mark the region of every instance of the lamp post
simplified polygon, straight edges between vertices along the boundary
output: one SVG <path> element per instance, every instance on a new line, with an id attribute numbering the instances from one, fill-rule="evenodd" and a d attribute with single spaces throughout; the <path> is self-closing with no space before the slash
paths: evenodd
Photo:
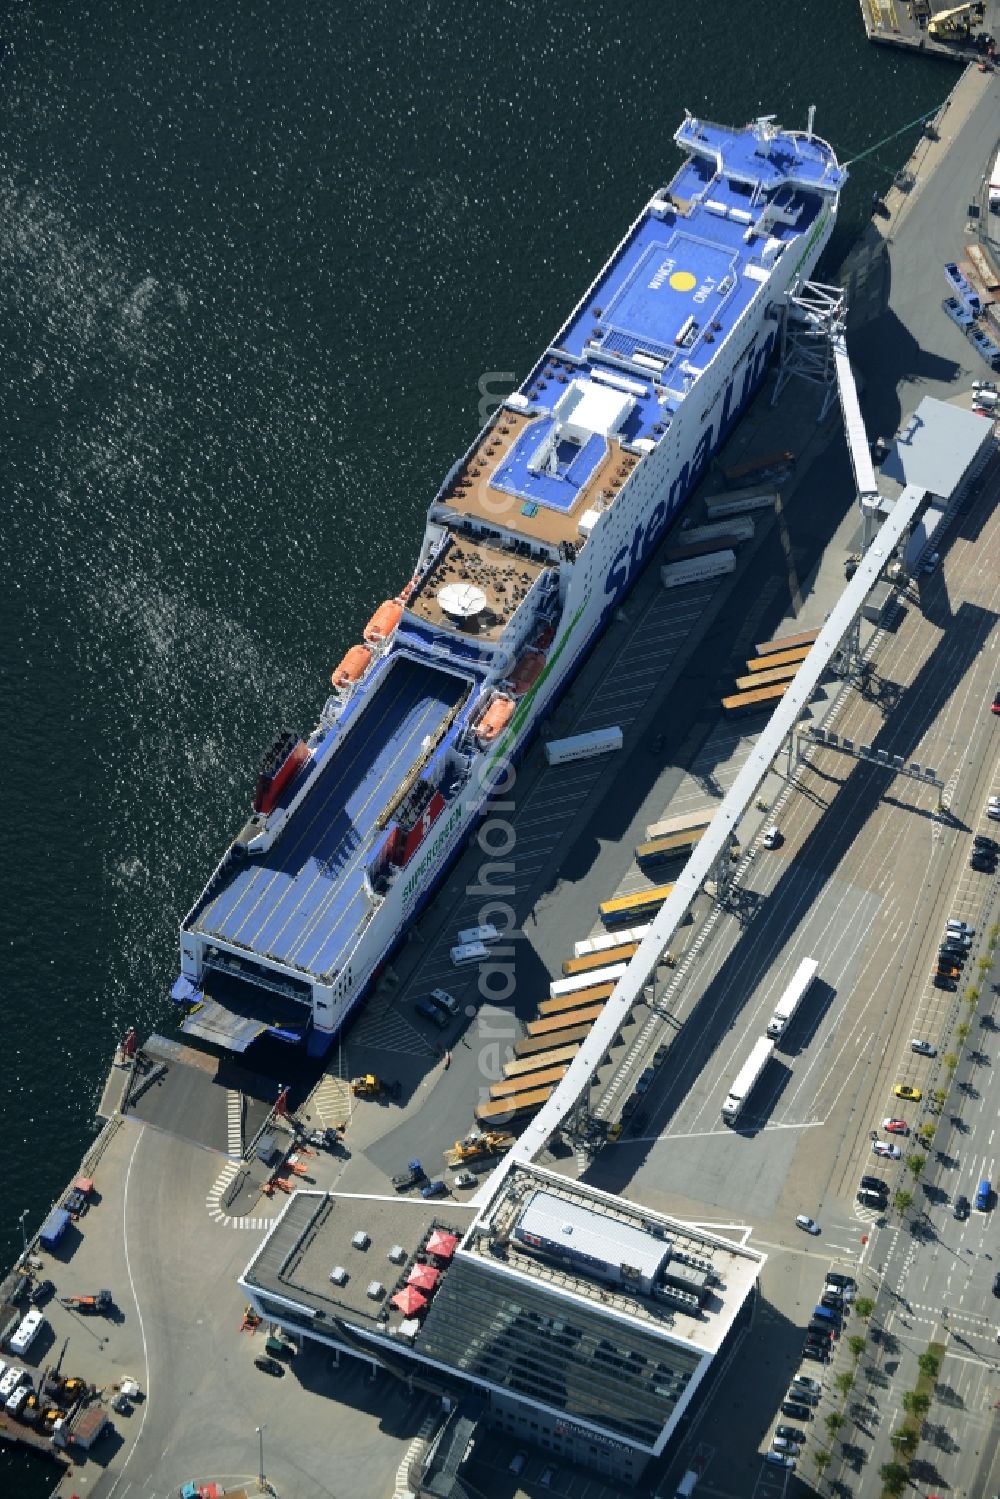
<path id="1" fill-rule="evenodd" d="M 28 1247 L 25 1225 L 25 1220 L 30 1210 L 26 1208 L 21 1214 L 19 1218 L 19 1222 L 22 1234 L 23 1250 L 23 1258 L 27 1259 Z"/>
<path id="2" fill-rule="evenodd" d="M 256 1431 L 259 1442 L 259 1463 L 258 1488 L 261 1493 L 265 1492 L 266 1484 L 264 1466 L 263 1443 L 263 1426 L 257 1426 Z"/>

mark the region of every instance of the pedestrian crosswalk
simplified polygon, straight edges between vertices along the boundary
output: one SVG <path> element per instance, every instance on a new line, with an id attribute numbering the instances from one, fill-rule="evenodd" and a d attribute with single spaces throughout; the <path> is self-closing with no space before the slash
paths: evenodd
<path id="1" fill-rule="evenodd" d="M 323 1127 L 342 1124 L 348 1119 L 350 1112 L 350 1089 L 347 1080 L 327 1073 L 320 1081 L 310 1098 L 310 1112 L 317 1116 Z"/>
<path id="2" fill-rule="evenodd" d="M 242 1120 L 243 1116 L 242 1101 L 242 1096 L 238 1091 L 228 1090 L 227 1095 L 227 1152 L 231 1159 L 236 1160 L 242 1159 L 243 1149 L 243 1137 Z"/>
<path id="3" fill-rule="evenodd" d="M 222 1199 L 241 1169 L 240 1162 L 230 1162 L 223 1167 L 206 1197 L 206 1206 L 209 1216 L 223 1227 L 263 1232 L 270 1226 L 273 1220 L 269 1217 L 241 1217 L 226 1213 L 220 1204 Z"/>

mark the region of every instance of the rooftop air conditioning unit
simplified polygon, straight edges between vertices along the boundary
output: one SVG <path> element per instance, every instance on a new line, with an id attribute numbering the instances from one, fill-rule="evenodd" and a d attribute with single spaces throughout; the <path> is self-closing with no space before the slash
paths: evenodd
<path id="1" fill-rule="evenodd" d="M 344 1286 L 347 1282 L 349 1277 L 346 1269 L 342 1266 L 336 1266 L 330 1271 L 329 1280 L 337 1286 Z"/>
<path id="2" fill-rule="evenodd" d="M 371 1281 L 366 1289 L 366 1296 L 374 1301 L 380 1301 L 385 1295 L 385 1288 L 379 1281 Z"/>
<path id="3" fill-rule="evenodd" d="M 371 1241 L 369 1236 L 365 1230 L 359 1229 L 352 1237 L 352 1246 L 359 1250 L 365 1251 L 369 1246 Z"/>

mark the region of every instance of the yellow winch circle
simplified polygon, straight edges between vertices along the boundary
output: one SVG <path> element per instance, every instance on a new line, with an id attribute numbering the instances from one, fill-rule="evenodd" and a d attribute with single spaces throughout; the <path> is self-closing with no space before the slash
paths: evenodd
<path id="1" fill-rule="evenodd" d="M 697 283 L 697 277 L 689 271 L 679 270 L 670 275 L 669 284 L 674 291 L 681 292 L 688 292 L 693 290 Z"/>

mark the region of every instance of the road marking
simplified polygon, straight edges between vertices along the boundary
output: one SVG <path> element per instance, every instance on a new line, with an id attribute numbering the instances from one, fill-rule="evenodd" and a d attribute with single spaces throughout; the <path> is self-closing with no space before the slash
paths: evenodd
<path id="1" fill-rule="evenodd" d="M 123 1234 L 123 1245 L 127 1274 L 136 1310 L 143 1352 L 144 1378 L 144 1395 L 139 1428 L 132 1445 L 124 1460 L 121 1471 L 108 1491 L 108 1499 L 114 1494 L 141 1439 L 151 1403 L 151 1392 L 148 1351 L 144 1323 L 132 1271 L 128 1240 L 127 1217 L 131 1174 L 136 1154 L 145 1131 L 141 1127 L 128 1162 L 122 1202 Z"/>
<path id="2" fill-rule="evenodd" d="M 227 1090 L 227 1115 L 228 1155 L 235 1160 L 241 1159 L 243 1152 L 242 1109 L 242 1096 L 237 1090 Z"/>

